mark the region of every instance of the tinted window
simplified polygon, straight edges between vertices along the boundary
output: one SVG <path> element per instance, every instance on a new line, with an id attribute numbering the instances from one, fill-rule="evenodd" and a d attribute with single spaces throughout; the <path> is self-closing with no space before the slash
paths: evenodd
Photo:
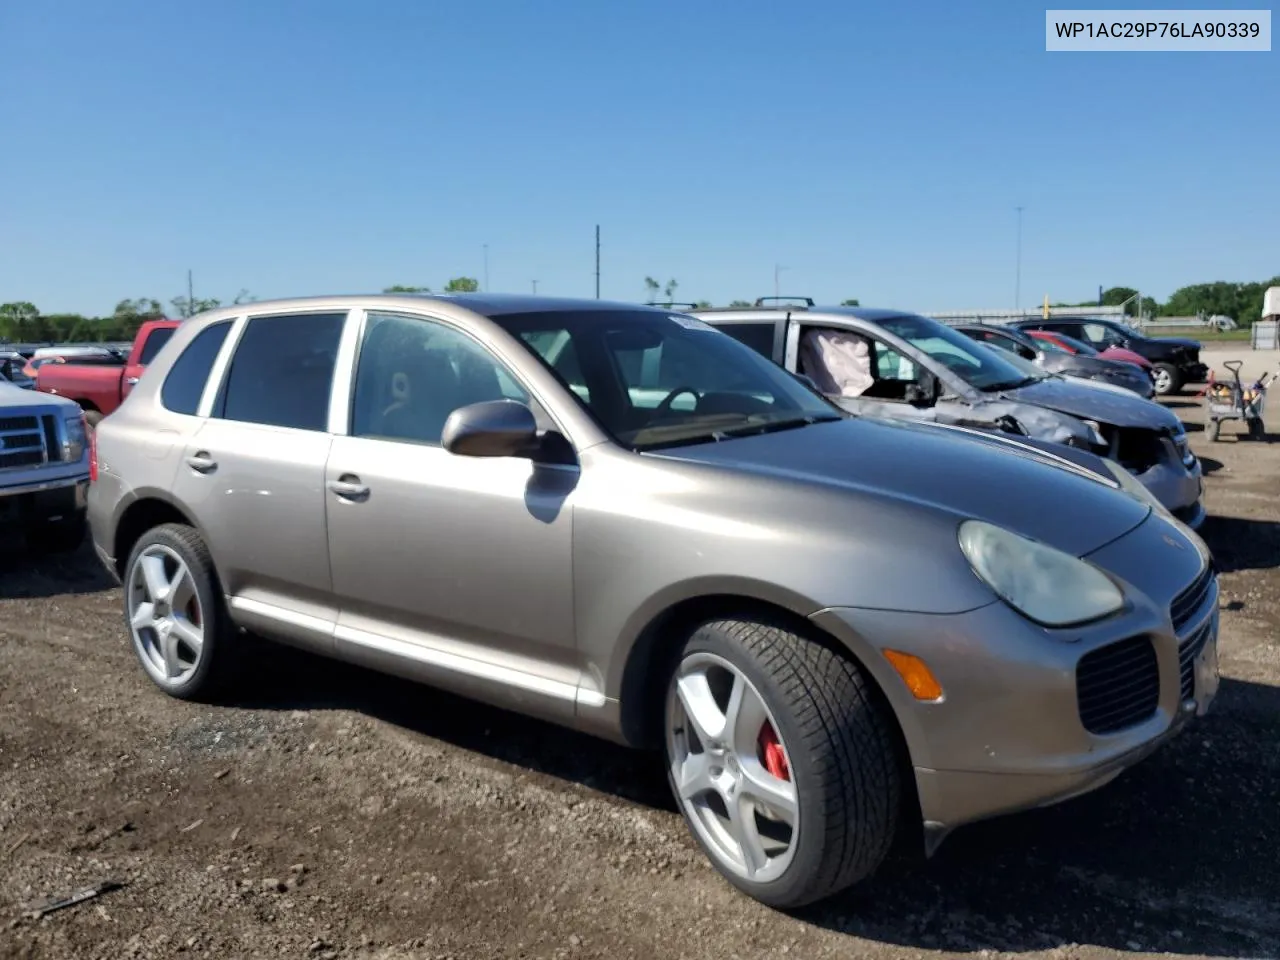
<path id="1" fill-rule="evenodd" d="M 138 363 L 145 366 L 150 363 L 161 349 L 171 338 L 176 329 L 171 327 L 153 329 L 143 344 Z"/>
<path id="2" fill-rule="evenodd" d="M 373 313 L 369 314 L 357 368 L 350 434 L 438 445 L 446 419 L 457 408 L 480 402 L 507 399 L 530 403 L 529 396 L 497 361 L 474 339 L 446 325 L 421 319 Z"/>
<path id="3" fill-rule="evenodd" d="M 621 443 L 636 450 L 723 440 L 734 436 L 802 426 L 817 419 L 839 417 L 837 410 L 771 361 L 698 319 L 649 311 L 616 310 L 555 312 L 499 315 L 492 319 L 522 340 L 528 349 L 559 377 L 606 431 Z"/>
<path id="4" fill-rule="evenodd" d="M 161 390 L 161 401 L 163 406 L 172 412 L 195 415 L 207 380 L 218 353 L 231 327 L 230 320 L 208 326 L 197 334 L 174 363 L 167 375 Z"/>
<path id="5" fill-rule="evenodd" d="M 214 415 L 225 419 L 318 431 L 327 429 L 328 408 L 338 346 L 346 313 L 257 317 L 249 321 L 241 338 L 220 392 Z"/>
<path id="6" fill-rule="evenodd" d="M 1020 359 L 1005 352 L 975 347 L 974 342 L 951 327 L 932 319 L 914 315 L 900 315 L 879 321 L 880 326 L 911 344 L 937 362 L 947 367 L 971 386 L 979 390 L 994 390 L 1025 381 L 1026 375 L 1023 364 L 1011 362 Z"/>
<path id="7" fill-rule="evenodd" d="M 717 329 L 754 350 L 768 359 L 773 360 L 776 325 L 772 323 L 726 323 L 721 325 L 717 325 Z"/>

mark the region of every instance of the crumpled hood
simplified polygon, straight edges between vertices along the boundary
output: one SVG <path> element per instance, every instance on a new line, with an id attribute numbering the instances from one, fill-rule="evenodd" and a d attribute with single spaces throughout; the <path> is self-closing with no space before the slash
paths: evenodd
<path id="1" fill-rule="evenodd" d="M 871 501 L 880 498 L 917 502 L 954 515 L 956 519 L 980 518 L 1079 556 L 1117 538 L 1141 523 L 1151 511 L 1148 505 L 1029 446 L 936 425 L 899 420 L 858 417 L 773 433 L 658 451 L 651 455 L 843 490 Z"/>
<path id="2" fill-rule="evenodd" d="M 1029 385 L 991 395 L 1043 407 L 1085 420 L 1092 420 L 1120 427 L 1178 431 L 1181 423 L 1174 414 L 1159 404 L 1144 399 L 1131 392 L 1122 393 L 1097 389 L 1084 384 L 1046 379 Z"/>

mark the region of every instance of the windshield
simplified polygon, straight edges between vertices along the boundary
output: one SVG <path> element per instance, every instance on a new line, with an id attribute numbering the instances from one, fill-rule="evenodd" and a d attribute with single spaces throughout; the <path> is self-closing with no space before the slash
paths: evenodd
<path id="1" fill-rule="evenodd" d="M 648 311 L 613 310 L 530 313 L 494 316 L 493 321 L 514 335 L 559 378 L 602 427 L 620 444 L 636 450 L 714 441 L 843 418 L 841 411 L 769 360 L 725 334 L 692 317 Z"/>
<path id="2" fill-rule="evenodd" d="M 905 340 L 946 367 L 975 389 L 987 391 L 1014 387 L 1025 383 L 1031 375 L 1026 368 L 1029 364 L 1009 352 L 990 347 L 973 340 L 949 326 L 933 319 L 915 315 L 901 315 L 878 321 L 879 326 Z M 1043 371 L 1030 365 L 1042 375 Z"/>

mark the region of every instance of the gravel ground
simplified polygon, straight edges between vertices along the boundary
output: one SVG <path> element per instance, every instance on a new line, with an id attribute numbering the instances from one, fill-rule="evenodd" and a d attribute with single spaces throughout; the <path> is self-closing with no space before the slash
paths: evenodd
<path id="1" fill-rule="evenodd" d="M 733 892 L 702 860 L 673 807 L 657 760 L 418 686 L 268 646 L 261 669 L 236 703 L 213 707 L 168 700 L 146 679 L 125 643 L 118 594 L 87 551 L 54 562 L 0 552 L 0 958 L 256 957 L 372 958 L 609 957 L 681 958 L 997 956 L 1100 957 L 1118 954 L 1280 958 L 1280 876 L 1276 869 L 1280 805 L 1280 445 L 1203 437 L 1199 403 L 1186 396 L 1170 402 L 1188 422 L 1208 475 L 1210 519 L 1203 532 L 1223 564 L 1223 686 L 1207 720 L 1102 791 L 1061 806 L 963 829 L 928 863 L 899 857 L 863 888 L 798 916 L 777 914 Z M 126 886 L 38 921 L 23 917 L 23 905 L 108 879 Z"/>

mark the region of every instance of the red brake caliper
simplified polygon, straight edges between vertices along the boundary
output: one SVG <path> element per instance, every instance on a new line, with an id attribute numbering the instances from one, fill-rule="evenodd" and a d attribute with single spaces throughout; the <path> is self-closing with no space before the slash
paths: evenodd
<path id="1" fill-rule="evenodd" d="M 788 762 L 782 745 L 771 723 L 766 721 L 760 732 L 758 743 L 760 752 L 760 758 L 771 775 L 780 780 L 786 781 L 790 779 Z"/>

